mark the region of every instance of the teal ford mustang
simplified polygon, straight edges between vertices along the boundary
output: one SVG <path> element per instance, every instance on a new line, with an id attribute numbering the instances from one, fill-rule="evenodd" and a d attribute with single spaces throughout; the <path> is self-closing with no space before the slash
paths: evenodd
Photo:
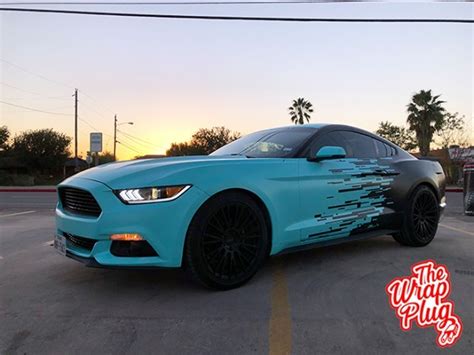
<path id="1" fill-rule="evenodd" d="M 438 162 L 417 159 L 393 144 L 368 132 L 348 126 L 319 124 L 276 128 L 250 134 L 221 148 L 207 156 L 137 160 L 108 164 L 84 171 L 62 182 L 58 187 L 59 200 L 56 210 L 57 228 L 54 247 L 63 254 L 91 266 L 140 268 L 147 267 L 184 267 L 194 279 L 211 288 L 228 289 L 242 285 L 254 275 L 268 256 L 304 248 L 332 244 L 372 236 L 390 234 L 401 244 L 413 246 L 426 246 L 435 235 L 440 215 L 445 205 L 445 176 Z"/>

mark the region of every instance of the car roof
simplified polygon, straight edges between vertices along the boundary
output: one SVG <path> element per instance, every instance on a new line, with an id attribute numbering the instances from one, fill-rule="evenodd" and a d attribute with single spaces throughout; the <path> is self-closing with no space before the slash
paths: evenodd
<path id="1" fill-rule="evenodd" d="M 287 129 L 294 128 L 319 128 L 317 129 L 330 125 L 326 123 L 305 123 L 307 124 L 299 125 L 289 125 L 285 126 L 275 127 L 275 129 L 284 129 L 289 128 Z"/>
<path id="2" fill-rule="evenodd" d="M 390 145 L 398 149 L 402 149 L 393 143 L 384 138 L 377 135 L 369 131 L 353 126 L 343 124 L 331 123 L 307 123 L 309 124 L 297 125 L 285 126 L 268 129 L 268 131 L 273 131 L 289 129 L 296 128 L 309 128 L 318 129 L 326 128 L 330 130 L 349 130 L 364 134 L 376 139 L 381 140 Z"/>
<path id="3" fill-rule="evenodd" d="M 362 133 L 367 134 L 374 137 L 380 138 L 371 132 L 357 127 L 343 124 L 333 123 L 308 123 L 301 125 L 292 125 L 276 127 L 268 129 L 270 131 L 275 130 L 279 130 L 308 128 L 319 129 L 326 128 L 330 129 L 331 128 L 336 129 L 347 130 L 351 130 Z"/>

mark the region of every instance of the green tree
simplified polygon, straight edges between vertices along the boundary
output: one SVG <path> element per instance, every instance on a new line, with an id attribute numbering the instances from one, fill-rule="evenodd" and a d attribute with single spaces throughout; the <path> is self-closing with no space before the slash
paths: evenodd
<path id="1" fill-rule="evenodd" d="M 412 150 L 417 146 L 416 141 L 414 134 L 403 127 L 395 125 L 387 121 L 385 122 L 380 122 L 376 134 L 388 140 L 397 145 L 403 149 L 408 150 Z"/>
<path id="2" fill-rule="evenodd" d="M 99 160 L 99 165 L 109 163 L 114 161 L 114 158 L 113 153 L 106 151 L 101 153 L 100 153 L 98 158 Z"/>
<path id="3" fill-rule="evenodd" d="M 24 132 L 13 138 L 12 151 L 13 155 L 23 162 L 33 171 L 53 173 L 60 171 L 69 155 L 68 148 L 71 141 L 71 138 L 62 133 L 56 132 L 51 129 L 38 129 Z"/>
<path id="4" fill-rule="evenodd" d="M 190 142 L 192 146 L 199 147 L 206 153 L 204 154 L 209 154 L 223 146 L 237 139 L 241 136 L 239 132 L 232 132 L 228 129 L 222 126 L 220 127 L 214 127 L 210 129 L 202 128 L 197 131 L 192 137 L 191 142 Z"/>
<path id="5" fill-rule="evenodd" d="M 187 142 L 183 142 L 181 143 L 172 143 L 170 147 L 166 152 L 167 157 L 168 156 L 179 156 L 200 155 L 205 155 L 205 151 L 200 147 L 194 146 Z"/>
<path id="6" fill-rule="evenodd" d="M 309 124 L 311 114 L 313 111 L 313 105 L 308 101 L 303 98 L 299 98 L 295 100 L 294 99 L 292 105 L 288 108 L 291 120 L 295 124 L 304 124 L 305 119 Z"/>
<path id="7" fill-rule="evenodd" d="M 177 143 L 172 143 L 170 148 L 167 150 L 166 155 L 169 156 L 196 155 L 205 155 L 209 154 L 223 146 L 241 137 L 239 132 L 233 132 L 224 127 L 214 127 L 210 129 L 204 128 L 200 129 L 194 134 L 189 142 Z"/>
<path id="8" fill-rule="evenodd" d="M 430 144 L 433 140 L 433 136 L 436 131 L 440 130 L 444 122 L 445 110 L 442 104 L 445 102 L 439 99 L 440 95 L 433 96 L 430 90 L 421 90 L 413 95 L 411 101 L 407 106 L 407 110 L 408 114 L 407 121 L 410 129 L 415 132 L 418 147 L 419 147 L 421 156 L 427 156 L 430 150 Z"/>
<path id="9" fill-rule="evenodd" d="M 462 145 L 465 139 L 464 134 L 464 128 L 465 124 L 464 120 L 464 116 L 460 116 L 457 112 L 453 114 L 447 112 L 444 116 L 443 122 L 440 129 L 436 132 L 441 141 L 441 145 L 443 148 L 447 148 L 451 145 L 455 144 Z"/>
<path id="10" fill-rule="evenodd" d="M 7 126 L 6 127 L 5 125 L 0 127 L 0 150 L 7 150 L 8 148 L 8 141 L 10 137 L 10 132 Z"/>

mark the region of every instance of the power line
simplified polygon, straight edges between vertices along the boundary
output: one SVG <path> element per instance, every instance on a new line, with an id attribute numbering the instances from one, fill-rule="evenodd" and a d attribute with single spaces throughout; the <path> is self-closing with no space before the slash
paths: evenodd
<path id="1" fill-rule="evenodd" d="M 8 61 L 2 58 L 0 58 L 0 62 L 1 61 L 10 65 L 22 71 L 31 75 L 36 76 L 47 81 L 69 88 L 73 88 L 73 87 L 63 83 L 57 81 L 46 77 L 43 75 L 39 74 L 27 69 L 20 66 L 14 63 Z M 8 86 L 12 88 L 33 94 L 43 96 L 42 94 L 31 92 L 8 84 L 2 83 L 3 85 Z M 82 90 L 78 90 L 82 94 L 91 100 L 91 101 L 95 102 L 98 107 L 100 107 L 98 103 L 93 97 L 86 93 Z M 114 113 L 113 111 L 109 110 L 110 112 Z"/>
<path id="2" fill-rule="evenodd" d="M 0 103 L 16 107 L 25 109 L 27 110 L 39 112 L 48 114 L 57 115 L 72 116 L 72 114 L 61 113 L 55 112 L 46 111 L 39 109 L 29 107 L 15 104 L 3 101 L 0 101 Z"/>
<path id="3" fill-rule="evenodd" d="M 229 21 L 243 21 L 278 22 L 339 22 L 362 23 L 474 23 L 474 20 L 462 19 L 442 19 L 414 18 L 410 19 L 406 18 L 306 18 L 284 17 L 258 17 L 236 16 L 191 15 L 162 14 L 142 13 L 108 12 L 92 11 L 64 10 L 38 9 L 28 8 L 0 8 L 0 11 L 17 12 L 46 13 L 83 15 L 102 16 L 130 17 L 145 18 L 177 19 L 184 20 L 206 20 Z"/>
<path id="4" fill-rule="evenodd" d="M 138 137 L 122 131 L 120 130 L 116 130 L 119 132 L 129 137 L 130 138 L 135 139 L 135 142 L 136 140 L 139 145 L 140 143 L 138 142 L 143 142 L 142 144 L 144 147 L 146 143 L 149 147 L 154 149 L 159 148 L 166 149 L 165 147 L 151 143 L 151 142 L 145 140 Z"/>
<path id="5" fill-rule="evenodd" d="M 123 143 L 119 141 L 117 141 L 117 143 L 137 153 L 137 154 L 141 154 L 141 152 L 140 152 L 134 148 L 131 147 L 126 144 Z"/>
<path id="6" fill-rule="evenodd" d="M 94 5 L 141 5 L 139 6 L 148 5 L 165 5 L 169 6 L 182 5 L 190 6 L 199 5 L 246 5 L 287 4 L 308 4 L 325 3 L 338 2 L 333 0 L 296 0 L 294 1 L 198 1 L 194 2 L 190 1 L 176 2 L 157 2 L 153 1 L 149 2 L 129 2 L 125 1 L 107 2 L 99 2 L 95 1 L 83 2 L 70 1 L 60 2 L 16 2 L 4 3 L 0 4 L 9 6 L 14 5 L 87 5 L 85 6 Z"/>
<path id="7" fill-rule="evenodd" d="M 82 117 L 83 116 L 78 116 L 78 119 L 89 126 L 91 128 L 96 132 L 100 132 L 104 134 L 103 135 L 110 137 L 112 137 L 112 135 L 106 133 L 101 131 L 101 130 L 94 126 L 89 122 Z"/>
<path id="8" fill-rule="evenodd" d="M 83 118 L 80 116 L 77 118 L 82 122 L 86 124 L 95 131 L 98 132 L 96 131 L 101 131 L 99 130 Z"/>
<path id="9" fill-rule="evenodd" d="M 104 114 L 94 109 L 83 101 L 81 100 L 78 101 L 81 103 L 81 107 L 84 108 L 85 106 L 86 110 L 88 110 L 101 117 L 105 119 L 109 119 Z M 82 91 L 81 93 L 83 93 Z"/>
<path id="10" fill-rule="evenodd" d="M 134 140 L 129 137 L 125 136 L 121 136 L 120 139 L 126 139 L 127 141 L 127 143 L 132 145 L 137 144 L 141 146 L 141 148 L 146 149 L 153 149 L 148 146 L 141 144 L 141 143 Z"/>
<path id="11" fill-rule="evenodd" d="M 67 96 L 50 97 L 46 96 L 43 94 L 27 90 L 20 88 L 4 82 L 0 82 L 0 85 L 2 85 L 13 89 L 37 96 L 41 96 L 45 98 L 55 98 L 59 99 L 63 97 L 65 98 Z"/>
<path id="12" fill-rule="evenodd" d="M 121 136 L 122 140 L 124 138 L 128 140 L 133 144 L 137 144 L 143 148 L 149 150 L 155 150 L 160 148 L 161 147 L 145 144 L 135 139 L 130 136 L 123 135 Z M 122 134 L 124 133 L 122 132 L 118 132 Z"/>
<path id="13" fill-rule="evenodd" d="M 65 98 L 65 97 L 28 97 L 30 98 L 22 97 L 3 97 L 3 99 L 12 100 L 37 100 L 41 99 L 42 100 L 47 99 L 51 99 L 65 101 L 69 101 L 70 99 L 69 97 Z"/>
<path id="14" fill-rule="evenodd" d="M 100 108 L 101 108 L 98 102 L 98 101 L 88 94 L 82 90 L 79 90 L 80 93 L 84 95 L 92 101 L 95 102 L 96 105 Z M 107 111 L 112 112 L 110 113 L 115 114 L 115 112 L 108 108 L 104 106 L 103 108 L 107 109 Z"/>
<path id="15" fill-rule="evenodd" d="M 10 62 L 2 58 L 0 58 L 0 62 L 1 61 L 11 66 L 15 67 L 20 70 L 31 75 L 36 76 L 42 79 L 55 84 L 69 88 L 73 88 L 73 87 L 63 83 L 59 82 L 55 80 L 50 79 L 40 74 L 35 73 L 16 64 Z"/>
<path id="16" fill-rule="evenodd" d="M 138 142 L 144 146 L 148 145 L 149 146 L 155 148 L 157 147 L 151 143 L 150 143 L 139 138 L 128 133 L 122 131 L 118 129 L 117 130 L 118 132 Z"/>

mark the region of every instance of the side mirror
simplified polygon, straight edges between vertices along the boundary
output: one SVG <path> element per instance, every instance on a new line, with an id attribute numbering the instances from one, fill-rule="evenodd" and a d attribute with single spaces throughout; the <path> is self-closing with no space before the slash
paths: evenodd
<path id="1" fill-rule="evenodd" d="M 319 162 L 323 160 L 334 159 L 338 159 L 345 158 L 346 156 L 346 152 L 342 147 L 336 146 L 324 146 L 320 148 L 315 157 L 312 157 L 308 158 L 308 161 L 317 162 Z"/>

